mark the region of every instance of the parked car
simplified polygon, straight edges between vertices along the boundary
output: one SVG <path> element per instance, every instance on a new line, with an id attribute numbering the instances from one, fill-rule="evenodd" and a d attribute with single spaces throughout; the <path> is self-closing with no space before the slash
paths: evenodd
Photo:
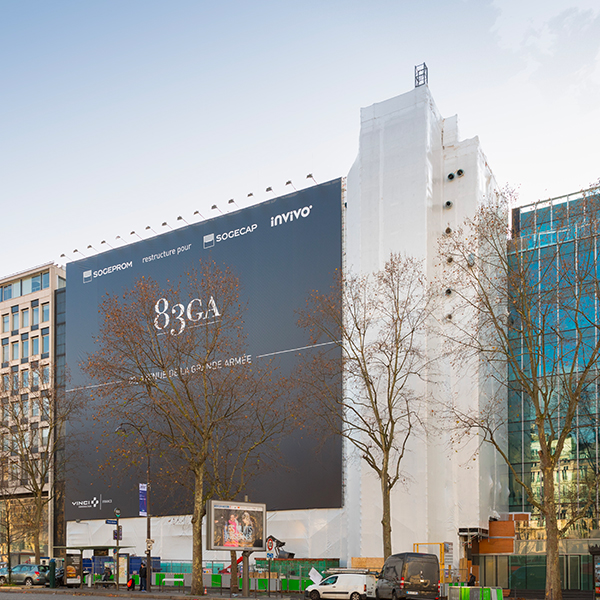
<path id="1" fill-rule="evenodd" d="M 402 553 L 389 556 L 386 560 L 376 586 L 376 599 L 397 600 L 408 598 L 423 598 L 438 599 L 440 595 L 440 575 L 439 562 L 436 555 L 420 553 Z"/>
<path id="2" fill-rule="evenodd" d="M 42 565 L 22 564 L 16 566 L 11 569 L 11 582 L 17 584 L 23 584 L 27 586 L 40 585 L 45 585 L 47 581 L 46 575 L 49 569 L 48 565 Z M 0 569 L 0 583 L 5 583 L 9 581 L 8 570 L 3 573 Z"/>
<path id="3" fill-rule="evenodd" d="M 367 597 L 374 598 L 376 580 L 375 576 L 371 574 L 348 572 L 350 573 L 336 573 L 327 577 L 317 584 L 309 585 L 305 591 L 305 596 L 311 600 L 315 600 L 333 598 L 337 598 L 345 600 L 366 600 Z"/>

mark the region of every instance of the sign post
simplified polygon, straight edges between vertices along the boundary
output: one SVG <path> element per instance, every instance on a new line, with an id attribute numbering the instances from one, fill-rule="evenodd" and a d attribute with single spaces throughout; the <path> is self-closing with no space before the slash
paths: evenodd
<path id="1" fill-rule="evenodd" d="M 114 512 L 116 519 L 116 554 L 115 563 L 116 567 L 115 580 L 116 590 L 119 591 L 119 546 L 121 530 L 119 525 L 120 509 L 116 508 L 115 507 Z"/>

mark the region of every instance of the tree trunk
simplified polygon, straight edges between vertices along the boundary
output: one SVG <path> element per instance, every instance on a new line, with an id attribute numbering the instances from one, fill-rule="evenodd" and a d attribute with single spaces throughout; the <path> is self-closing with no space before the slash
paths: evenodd
<path id="1" fill-rule="evenodd" d="M 391 519 L 390 496 L 390 490 L 387 479 L 387 467 L 385 459 L 384 462 L 384 466 L 382 469 L 380 481 L 381 485 L 383 510 L 382 508 L 382 519 L 383 551 L 384 559 L 385 559 L 392 554 L 391 533 Z"/>
<path id="2" fill-rule="evenodd" d="M 40 533 L 39 526 L 41 526 L 41 523 L 37 522 L 38 527 L 35 527 L 33 533 L 34 550 L 35 558 L 35 563 L 38 564 L 40 563 L 40 555 L 41 557 L 40 548 Z"/>
<path id="3" fill-rule="evenodd" d="M 545 600 L 562 600 L 562 595 L 559 564 L 559 542 L 556 506 L 555 498 L 554 469 L 550 468 L 543 469 L 544 479 L 544 489 L 543 487 L 544 500 L 543 504 L 545 512 L 546 534 L 546 553 L 547 557 L 546 568 L 546 583 Z"/>
<path id="4" fill-rule="evenodd" d="M 191 595 L 203 595 L 203 590 L 202 550 L 202 520 L 205 513 L 205 507 L 203 501 L 203 470 L 198 470 L 195 475 L 194 506 L 192 520 L 192 572 Z"/>
<path id="5" fill-rule="evenodd" d="M 230 551 L 231 565 L 231 576 L 230 591 L 233 595 L 233 593 L 239 593 L 239 579 L 237 561 L 237 555 L 236 551 Z"/>
<path id="6" fill-rule="evenodd" d="M 43 519 L 42 517 L 44 505 L 42 502 L 42 498 L 36 496 L 34 501 L 35 501 L 34 511 L 35 511 L 33 536 L 35 557 L 35 563 L 39 565 L 41 556 L 40 547 L 40 535 Z M 48 539 L 48 552 L 50 552 L 51 546 L 51 541 Z"/>

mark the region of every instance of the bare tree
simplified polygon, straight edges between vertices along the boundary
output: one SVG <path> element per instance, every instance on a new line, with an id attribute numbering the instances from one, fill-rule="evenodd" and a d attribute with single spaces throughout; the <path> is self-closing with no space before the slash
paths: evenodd
<path id="1" fill-rule="evenodd" d="M 213 475 L 215 466 L 225 460 L 234 460 L 230 452 L 235 449 L 241 461 L 235 476 L 242 482 L 245 477 L 244 465 L 259 462 L 277 442 L 286 420 L 285 384 L 276 378 L 272 365 L 267 360 L 258 364 L 253 356 L 249 355 L 243 328 L 244 305 L 239 301 L 239 280 L 227 267 L 221 268 L 212 262 L 201 262 L 198 271 L 190 271 L 181 283 L 163 290 L 156 282 L 142 278 L 120 297 L 110 295 L 100 308 L 103 320 L 95 354 L 89 356 L 86 372 L 104 385 L 97 392 L 113 399 L 113 406 L 122 420 L 135 420 L 155 439 L 159 440 L 166 453 L 175 456 L 193 482 L 193 541 L 192 594 L 202 593 L 202 523 L 206 501 L 213 493 Z"/>
<path id="2" fill-rule="evenodd" d="M 459 431 L 479 432 L 481 439 L 494 447 L 508 465 L 515 486 L 522 489 L 535 513 L 545 525 L 547 558 L 546 598 L 561 599 L 558 543 L 561 536 L 589 513 L 597 494 L 598 468 L 587 469 L 578 486 L 576 501 L 561 475 L 561 470 L 569 469 L 570 457 L 563 456 L 567 445 L 578 445 L 578 429 L 597 425 L 595 403 L 600 351 L 600 331 L 595 308 L 599 285 L 596 247 L 600 226 L 597 197 L 584 196 L 577 204 L 541 204 L 529 213 L 527 227 L 520 233 L 517 220 L 511 233 L 508 216 L 515 196 L 509 190 L 481 206 L 473 219 L 441 240 L 441 259 L 446 265 L 443 285 L 452 291 L 455 301 L 450 336 L 455 359 L 463 371 L 471 360 L 485 377 L 480 407 L 467 410 L 452 406 L 451 415 Z M 509 409 L 523 422 L 533 464 L 531 471 L 521 470 L 520 459 L 509 453 L 507 441 L 507 400 Z M 564 510 L 559 511 L 561 495 L 566 501 Z M 578 469 L 572 476 L 581 477 Z"/>
<path id="3" fill-rule="evenodd" d="M 432 302 L 419 260 L 393 253 L 382 270 L 369 275 L 338 277 L 328 293 L 313 292 L 308 300 L 306 309 L 301 313 L 299 323 L 309 331 L 316 348 L 313 354 L 303 361 L 299 378 L 307 396 L 314 398 L 317 412 L 330 431 L 342 436 L 354 446 L 379 479 L 383 508 L 381 521 L 384 558 L 392 554 L 390 493 L 402 477 L 401 464 L 407 450 L 408 441 L 419 425 L 419 403 L 422 395 L 418 388 L 424 379 L 428 366 L 425 350 L 427 323 L 431 313 Z M 328 350 L 332 345 L 340 349 L 342 358 Z"/>
<path id="4" fill-rule="evenodd" d="M 30 518 L 23 518 L 22 500 L 16 495 L 15 480 L 12 476 L 13 469 L 7 458 L 3 457 L 0 461 L 0 543 L 2 547 L 2 554 L 7 563 L 7 577 L 0 577 L 0 584 L 11 581 L 12 565 L 11 561 L 12 553 L 16 546 L 26 541 L 31 535 L 29 524 Z"/>
<path id="5" fill-rule="evenodd" d="M 14 377 L 28 378 L 26 381 L 12 381 L 12 390 L 29 390 L 29 394 L 12 395 L 2 403 L 2 419 L 0 423 L 0 434 L 4 441 L 1 453 L 6 469 L 4 475 L 4 490 L 10 489 L 11 499 L 21 505 L 22 524 L 28 523 L 36 562 L 39 562 L 41 554 L 40 539 L 47 521 L 48 506 L 54 500 L 55 492 L 54 480 L 64 463 L 64 429 L 67 418 L 75 419 L 79 409 L 78 396 L 72 394 L 68 399 L 54 383 L 50 367 L 35 367 L 29 371 L 15 372 Z M 29 517 L 24 520 L 25 513 Z"/>

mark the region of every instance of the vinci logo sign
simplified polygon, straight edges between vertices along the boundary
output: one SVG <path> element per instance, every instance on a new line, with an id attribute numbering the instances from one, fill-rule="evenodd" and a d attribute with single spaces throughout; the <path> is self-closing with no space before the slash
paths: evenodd
<path id="1" fill-rule="evenodd" d="M 271 227 L 273 227 L 294 221 L 294 220 L 298 220 L 301 218 L 305 218 L 309 216 L 312 208 L 312 204 L 299 209 L 294 210 L 271 217 Z"/>
<path id="2" fill-rule="evenodd" d="M 72 501 L 72 505 L 80 509 L 91 508 L 96 508 L 100 503 L 97 497 L 93 497 L 92 500 L 78 500 Z"/>

